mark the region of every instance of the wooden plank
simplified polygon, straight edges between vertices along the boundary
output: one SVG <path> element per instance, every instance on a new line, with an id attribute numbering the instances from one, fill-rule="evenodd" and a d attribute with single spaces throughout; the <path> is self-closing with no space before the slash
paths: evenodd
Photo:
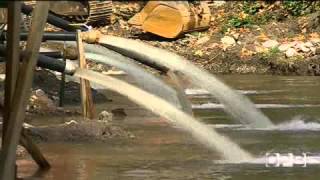
<path id="1" fill-rule="evenodd" d="M 166 75 L 170 78 L 172 85 L 173 88 L 177 91 L 177 95 L 183 111 L 192 116 L 193 116 L 193 113 L 191 104 L 186 95 L 183 87 L 180 82 L 178 75 L 177 77 L 177 72 L 170 70 L 169 70 Z"/>
<path id="2" fill-rule="evenodd" d="M 89 81 L 82 78 L 80 78 L 80 89 L 82 105 L 82 109 L 83 115 L 85 119 L 92 119 L 96 118 L 96 110 L 93 101 L 92 97 L 92 93 L 90 83 Z M 78 30 L 77 33 L 77 45 L 78 51 L 79 67 L 85 69 L 87 68 L 87 65 L 85 57 L 83 44 L 80 30 Z"/>
<path id="3" fill-rule="evenodd" d="M 0 155 L 0 180 L 9 180 L 14 178 L 10 174 L 16 159 L 16 149 L 19 141 L 22 128 L 23 121 L 25 117 L 25 111 L 27 103 L 29 99 L 32 82 L 34 73 L 34 69 L 36 65 L 39 53 L 40 46 L 48 14 L 49 5 L 49 1 L 39 1 L 36 5 L 33 16 L 32 20 L 32 24 L 30 30 L 25 51 L 26 55 L 23 60 L 22 65 L 23 68 L 19 71 L 19 74 L 17 79 L 17 83 L 15 87 L 14 97 L 12 101 L 9 120 L 7 123 L 7 127 L 6 131 L 5 142 Z"/>

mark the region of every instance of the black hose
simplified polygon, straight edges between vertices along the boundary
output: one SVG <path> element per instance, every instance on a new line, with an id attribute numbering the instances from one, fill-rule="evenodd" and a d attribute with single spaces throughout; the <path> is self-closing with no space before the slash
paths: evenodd
<path id="1" fill-rule="evenodd" d="M 74 32 L 46 32 L 43 34 L 43 38 L 42 41 L 54 40 L 55 41 L 76 41 L 76 33 Z M 28 32 L 21 32 L 20 35 L 20 40 L 22 41 L 26 41 L 28 37 Z M 0 34 L 0 41 L 4 41 L 7 40 L 7 32 L 2 32 L 4 33 Z"/>
<path id="2" fill-rule="evenodd" d="M 48 69 L 59 72 L 63 72 L 65 71 L 66 63 L 65 61 L 60 60 L 47 56 L 40 54 L 39 53 L 39 57 L 37 62 L 37 66 Z"/>
<path id="3" fill-rule="evenodd" d="M 52 52 L 40 52 L 40 54 L 53 58 L 62 59 L 63 57 L 63 56 L 62 52 L 58 51 L 54 51 Z"/>
<path id="4" fill-rule="evenodd" d="M 50 69 L 51 70 L 60 72 L 64 72 L 66 67 L 66 62 L 61 60 L 56 59 L 52 57 L 47 56 L 42 53 L 40 53 L 38 58 L 37 65 L 38 66 L 42 68 Z M 0 45 L 0 56 L 5 57 L 6 57 L 6 48 L 4 45 Z M 24 52 L 21 52 L 20 59 L 21 61 L 24 55 Z M 2 62 L 6 60 L 5 58 L 0 58 L 0 62 Z M 50 53 L 45 52 L 45 53 L 53 55 L 58 55 L 50 52 Z"/>
<path id="5" fill-rule="evenodd" d="M 82 31 L 87 31 L 88 29 L 84 27 L 76 27 L 69 25 L 71 24 L 70 22 L 59 17 L 55 15 L 54 15 L 50 12 L 49 12 L 47 20 L 48 23 L 60 28 L 66 31 L 72 32 L 78 30 L 76 29 L 80 29 Z M 33 7 L 31 6 L 25 5 L 27 4 L 22 3 L 22 13 L 27 14 L 25 15 L 30 15 L 33 10 Z"/>

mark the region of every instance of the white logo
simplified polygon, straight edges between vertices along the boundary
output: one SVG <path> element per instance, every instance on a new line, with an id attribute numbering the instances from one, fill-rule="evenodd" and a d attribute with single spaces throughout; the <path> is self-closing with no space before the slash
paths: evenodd
<path id="1" fill-rule="evenodd" d="M 279 153 L 266 153 L 265 156 L 265 166 L 268 167 L 293 167 L 295 166 L 306 167 L 308 162 L 308 158 L 307 153 L 302 153 L 302 155 L 295 155 L 292 153 L 281 154 Z"/>

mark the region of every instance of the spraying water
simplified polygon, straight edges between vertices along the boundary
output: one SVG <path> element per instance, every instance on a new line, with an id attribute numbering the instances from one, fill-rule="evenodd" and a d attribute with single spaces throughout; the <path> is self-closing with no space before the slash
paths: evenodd
<path id="1" fill-rule="evenodd" d="M 242 124 L 247 124 L 252 127 L 259 128 L 268 127 L 273 126 L 272 122 L 260 111 L 256 109 L 252 102 L 247 98 L 239 93 L 233 90 L 211 74 L 197 67 L 183 58 L 175 54 L 162 49 L 153 47 L 144 43 L 136 41 L 118 37 L 110 36 L 103 36 L 99 39 L 99 43 L 109 48 L 127 56 L 136 59 L 150 63 L 155 63 L 173 70 L 179 71 L 183 73 L 191 79 L 193 83 L 205 89 L 217 99 L 226 106 L 225 111 L 228 112 L 234 118 L 239 120 Z"/>
<path id="2" fill-rule="evenodd" d="M 135 63 L 130 59 L 120 54 L 110 50 L 104 47 L 95 45 L 89 44 L 84 43 L 84 47 L 86 52 L 86 58 L 93 60 L 93 61 L 113 66 L 118 68 L 124 71 L 134 78 L 138 85 L 145 90 L 154 94 L 155 94 L 180 108 L 182 107 L 179 100 L 177 97 L 177 92 L 163 81 L 147 71 Z M 65 42 L 69 45 L 76 46 L 76 42 Z"/>
<path id="3" fill-rule="evenodd" d="M 234 162 L 247 161 L 253 158 L 252 156 L 230 140 L 228 138 L 218 134 L 212 129 L 206 126 L 185 113 L 179 110 L 174 106 L 166 101 L 156 96 L 136 87 L 121 80 L 95 72 L 89 70 L 79 69 L 75 72 L 74 76 L 86 79 L 93 82 L 100 84 L 127 97 L 136 103 L 169 120 L 173 123 L 176 124 L 192 134 L 195 138 L 210 149 L 214 149 L 221 153 L 226 160 Z"/>

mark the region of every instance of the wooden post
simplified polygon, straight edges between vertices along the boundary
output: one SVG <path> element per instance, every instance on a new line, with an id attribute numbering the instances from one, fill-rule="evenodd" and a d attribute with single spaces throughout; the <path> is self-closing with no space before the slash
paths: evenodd
<path id="1" fill-rule="evenodd" d="M 20 24 L 21 4 L 18 0 L 14 2 L 8 3 L 8 14 L 7 18 L 8 22 L 8 33 L 9 31 L 7 42 L 7 55 L 6 59 L 7 59 L 6 67 L 5 90 L 4 108 L 3 115 L 2 141 L 2 148 L 6 144 L 5 139 L 5 134 L 7 127 L 12 99 L 13 95 L 19 68 L 20 54 L 20 48 L 19 44 L 20 40 L 19 33 L 20 35 Z M 16 168 L 17 170 L 16 164 L 12 164 L 12 166 L 10 169 L 11 172 L 8 172 L 10 177 L 16 177 Z"/>
<path id="2" fill-rule="evenodd" d="M 85 119 L 94 119 L 96 116 L 96 110 L 93 101 L 92 97 L 92 93 L 90 83 L 89 81 L 82 78 L 80 78 L 80 89 L 82 105 L 82 109 L 83 115 Z M 85 69 L 87 68 L 87 66 L 85 57 L 83 44 L 80 30 L 78 30 L 77 33 L 77 45 L 78 51 L 79 67 Z"/>
<path id="3" fill-rule="evenodd" d="M 0 156 L 0 180 L 10 180 L 15 178 L 10 174 L 14 165 L 16 158 L 16 149 L 20 138 L 22 127 L 23 121 L 25 117 L 25 110 L 30 94 L 30 90 L 32 86 L 33 76 L 39 53 L 40 46 L 48 14 L 49 5 L 49 1 L 38 1 L 35 8 L 32 20 L 32 24 L 30 30 L 25 51 L 26 55 L 23 60 L 22 64 L 23 68 L 19 71 L 19 73 L 16 84 L 11 106 L 10 114 L 5 132 L 5 143 L 2 149 Z"/>
<path id="4" fill-rule="evenodd" d="M 184 89 L 181 84 L 178 75 L 177 77 L 177 72 L 170 70 L 168 71 L 167 71 L 166 75 L 170 78 L 173 88 L 176 90 L 179 101 L 182 107 L 181 107 L 183 111 L 192 116 L 193 116 L 193 114 L 192 107 L 190 102 L 187 98 L 185 94 Z"/>
<path id="5" fill-rule="evenodd" d="M 3 116 L 4 115 L 2 140 L 2 145 L 6 144 L 5 143 L 4 139 L 5 135 L 5 132 L 10 111 L 12 99 L 16 83 L 16 81 L 19 69 L 20 56 L 20 44 L 19 46 L 20 38 L 20 23 L 21 3 L 18 1 L 13 1 L 15 2 L 8 3 L 8 31 L 9 33 L 7 43 L 7 55 L 6 70 L 5 87 L 4 112 Z"/>
<path id="6" fill-rule="evenodd" d="M 63 107 L 64 103 L 65 87 L 65 72 L 62 72 L 61 75 L 60 87 L 59 94 L 59 107 Z M 66 62 L 66 48 L 64 43 L 63 56 L 63 61 Z"/>
<path id="7" fill-rule="evenodd" d="M 50 164 L 49 163 L 45 158 L 38 147 L 37 147 L 35 143 L 33 143 L 32 139 L 26 134 L 24 129 L 22 129 L 20 141 L 20 144 L 25 148 L 35 161 L 41 169 L 48 169 L 50 168 Z"/>

